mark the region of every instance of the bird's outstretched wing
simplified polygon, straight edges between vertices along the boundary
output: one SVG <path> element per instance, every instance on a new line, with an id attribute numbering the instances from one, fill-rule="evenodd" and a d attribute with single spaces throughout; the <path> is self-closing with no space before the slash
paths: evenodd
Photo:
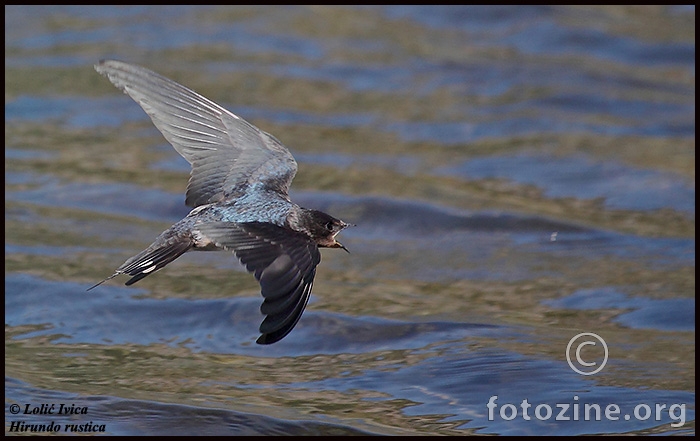
<path id="1" fill-rule="evenodd" d="M 233 251 L 240 260 L 259 282 L 264 300 L 260 311 L 266 316 L 260 327 L 261 336 L 256 341 L 260 344 L 272 344 L 283 338 L 294 328 L 301 316 L 310 296 L 317 265 L 320 261 L 320 253 L 316 244 L 306 235 L 273 224 L 256 222 L 244 223 L 213 222 L 199 224 L 193 228 L 219 247 Z"/>
<path id="2" fill-rule="evenodd" d="M 275 191 L 287 197 L 289 186 L 297 171 L 297 164 L 288 149 L 272 136 L 264 132 L 210 100 L 175 82 L 145 68 L 114 60 L 102 60 L 94 68 L 132 98 L 143 108 L 166 139 L 191 165 L 192 169 L 186 195 L 186 205 L 194 207 L 237 197 L 247 192 L 262 188 Z"/>

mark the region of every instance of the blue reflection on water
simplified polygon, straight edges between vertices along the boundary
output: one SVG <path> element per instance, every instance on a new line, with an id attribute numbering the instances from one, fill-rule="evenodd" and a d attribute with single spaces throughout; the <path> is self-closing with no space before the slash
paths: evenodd
<path id="1" fill-rule="evenodd" d="M 537 154 L 522 154 L 483 157 L 469 160 L 459 165 L 441 168 L 436 172 L 464 177 L 468 179 L 499 178 L 537 186 L 543 189 L 545 196 L 554 198 L 573 197 L 585 199 L 604 198 L 607 207 L 619 209 L 642 210 L 653 210 L 663 208 L 670 208 L 691 213 L 695 213 L 695 188 L 686 179 L 671 173 L 635 168 L 612 161 L 597 161 L 582 155 L 559 157 Z"/>
<path id="2" fill-rule="evenodd" d="M 695 327 L 695 298 L 678 298 L 656 299 L 647 298 L 636 296 L 632 298 L 616 288 L 608 287 L 591 289 L 581 289 L 568 296 L 557 299 L 544 301 L 543 304 L 556 308 L 583 310 L 610 309 L 631 310 L 618 316 L 615 321 L 625 326 L 638 329 L 655 329 L 667 331 L 693 331 Z"/>

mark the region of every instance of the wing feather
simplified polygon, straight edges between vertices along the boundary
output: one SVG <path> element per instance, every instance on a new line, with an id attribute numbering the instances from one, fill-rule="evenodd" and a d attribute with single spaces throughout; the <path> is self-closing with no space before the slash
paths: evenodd
<path id="1" fill-rule="evenodd" d="M 94 68 L 138 103 L 151 118 L 154 124 L 167 140 L 191 165 L 192 169 L 186 195 L 186 204 L 193 207 L 238 197 L 245 191 L 256 191 L 261 185 L 267 190 L 272 190 L 286 196 L 297 169 L 297 164 L 290 152 L 278 140 L 210 100 L 175 82 L 145 68 L 113 60 L 103 60 Z"/>
<path id="2" fill-rule="evenodd" d="M 300 319 L 310 296 L 317 265 L 320 261 L 320 253 L 316 244 L 305 235 L 273 224 L 255 222 L 245 223 L 212 222 L 199 224 L 195 228 L 198 232 L 219 247 L 233 251 L 250 272 L 254 273 L 261 286 L 261 293 L 264 299 L 260 310 L 266 316 L 260 327 L 261 335 L 257 342 L 261 344 L 270 344 L 280 340 L 292 330 Z"/>

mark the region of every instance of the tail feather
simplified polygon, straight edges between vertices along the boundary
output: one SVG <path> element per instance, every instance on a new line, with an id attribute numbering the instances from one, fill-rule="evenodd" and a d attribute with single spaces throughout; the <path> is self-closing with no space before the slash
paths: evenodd
<path id="1" fill-rule="evenodd" d="M 116 270 L 115 273 L 89 288 L 88 291 L 117 276 L 122 274 L 126 274 L 133 277 L 125 283 L 131 285 L 162 268 L 192 248 L 194 244 L 191 236 L 188 234 L 177 237 L 171 237 L 166 240 L 157 240 L 145 250 L 129 259 Z"/>
<path id="2" fill-rule="evenodd" d="M 114 274 L 106 278 L 87 289 L 86 291 L 89 291 L 99 286 L 105 282 L 115 277 L 120 274 L 119 272 L 115 272 Z"/>

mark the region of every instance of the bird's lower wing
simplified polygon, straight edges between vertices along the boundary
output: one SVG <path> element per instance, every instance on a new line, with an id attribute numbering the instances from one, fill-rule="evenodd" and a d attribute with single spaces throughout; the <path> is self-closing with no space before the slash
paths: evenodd
<path id="1" fill-rule="evenodd" d="M 195 225 L 194 229 L 218 247 L 233 251 L 240 260 L 259 282 L 264 300 L 260 310 L 266 316 L 260 327 L 261 336 L 256 341 L 260 344 L 272 344 L 282 339 L 292 330 L 299 320 L 309 299 L 317 266 L 320 261 L 320 253 L 316 244 L 305 235 L 273 224 L 257 222 L 243 223 L 212 222 Z"/>

